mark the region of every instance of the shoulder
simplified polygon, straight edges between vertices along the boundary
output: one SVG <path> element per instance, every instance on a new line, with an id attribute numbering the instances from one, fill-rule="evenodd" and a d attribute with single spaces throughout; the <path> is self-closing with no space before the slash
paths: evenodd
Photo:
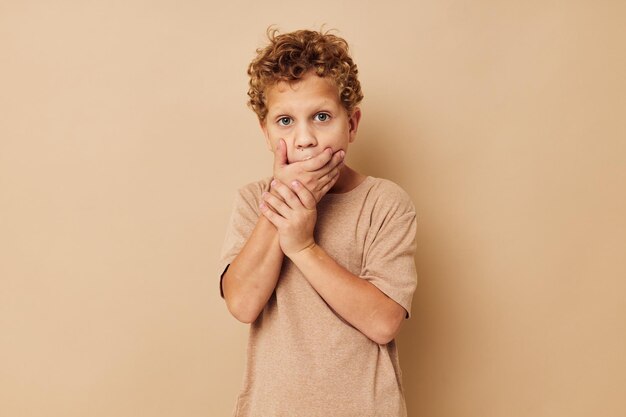
<path id="1" fill-rule="evenodd" d="M 247 184 L 241 187 L 237 191 L 238 195 L 246 197 L 251 196 L 260 196 L 263 192 L 268 190 L 271 179 L 269 176 L 268 178 L 264 178 Z"/>
<path id="2" fill-rule="evenodd" d="M 371 177 L 371 183 L 369 191 L 369 197 L 373 199 L 377 208 L 387 212 L 392 212 L 396 215 L 411 214 L 415 215 L 415 207 L 409 195 L 401 186 L 390 180 L 382 178 Z"/>
<path id="3" fill-rule="evenodd" d="M 264 178 L 257 181 L 250 182 L 237 190 L 237 197 L 243 197 L 244 200 L 248 200 L 252 199 L 255 200 L 259 198 L 263 192 L 269 190 L 271 178 L 267 177 L 269 178 Z"/>
<path id="4" fill-rule="evenodd" d="M 268 190 L 271 178 L 267 177 L 257 181 L 251 182 L 239 188 L 235 196 L 235 206 L 248 206 L 255 211 L 257 211 L 257 206 L 260 198 L 263 192 Z"/>

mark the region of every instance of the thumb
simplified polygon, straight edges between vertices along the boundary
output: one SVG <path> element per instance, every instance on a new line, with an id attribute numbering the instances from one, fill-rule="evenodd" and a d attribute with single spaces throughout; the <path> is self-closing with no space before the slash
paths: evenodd
<path id="1" fill-rule="evenodd" d="M 281 167 L 287 165 L 287 158 L 286 145 L 283 139 L 280 139 L 276 147 L 275 152 L 275 166 L 277 167 Z"/>

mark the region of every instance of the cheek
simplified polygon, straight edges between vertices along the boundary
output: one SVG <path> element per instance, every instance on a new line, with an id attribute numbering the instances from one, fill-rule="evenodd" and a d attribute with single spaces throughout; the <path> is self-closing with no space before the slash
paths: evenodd
<path id="1" fill-rule="evenodd" d="M 325 140 L 328 144 L 328 145 L 338 149 L 345 149 L 350 141 L 350 135 L 348 130 L 343 126 L 338 126 L 328 131 L 325 135 Z"/>
<path id="2" fill-rule="evenodd" d="M 271 131 L 268 131 L 268 135 L 267 135 L 266 139 L 268 143 L 271 147 L 272 153 L 279 145 L 280 140 L 282 137 Z"/>

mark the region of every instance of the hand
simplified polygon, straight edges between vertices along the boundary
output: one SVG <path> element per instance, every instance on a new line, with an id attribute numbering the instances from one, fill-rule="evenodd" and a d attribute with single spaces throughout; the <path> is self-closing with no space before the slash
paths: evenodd
<path id="1" fill-rule="evenodd" d="M 279 235 L 279 241 L 281 249 L 286 256 L 291 256 L 315 244 L 313 233 L 317 217 L 315 198 L 310 191 L 297 181 L 292 181 L 292 189 L 275 179 L 271 185 L 280 195 L 281 199 L 268 192 L 264 192 L 260 206 L 262 214 L 277 228 Z"/>
<path id="2" fill-rule="evenodd" d="M 289 164 L 287 160 L 287 154 L 286 145 L 283 139 L 280 139 L 276 147 L 274 154 L 274 164 L 273 175 L 275 179 L 285 184 L 291 184 L 296 180 L 311 192 L 316 202 L 319 202 L 324 195 L 331 189 L 338 179 L 340 170 L 345 154 L 344 150 L 339 150 L 333 154 L 332 149 L 328 148 L 318 155 L 308 160 L 296 162 Z M 280 194 L 271 189 L 273 195 L 280 198 Z"/>

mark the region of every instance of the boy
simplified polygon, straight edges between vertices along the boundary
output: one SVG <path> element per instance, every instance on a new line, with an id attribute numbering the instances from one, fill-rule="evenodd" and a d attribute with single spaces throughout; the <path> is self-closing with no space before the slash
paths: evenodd
<path id="1" fill-rule="evenodd" d="M 268 146 L 275 156 L 272 178 L 250 184 L 239 190 L 222 252 L 220 290 L 231 314 L 242 322 L 251 323 L 243 387 L 238 397 L 234 412 L 235 417 L 394 417 L 407 416 L 395 337 L 404 319 L 409 317 L 412 297 L 416 284 L 414 258 L 416 219 L 414 207 L 406 193 L 391 181 L 361 175 L 343 163 L 349 144 L 355 140 L 362 111 L 357 107 L 363 97 L 354 64 L 344 40 L 331 34 L 304 30 L 280 35 L 275 31 L 269 33 L 269 46 L 260 50 L 247 71 L 250 76 L 249 105 L 257 115 Z"/>

